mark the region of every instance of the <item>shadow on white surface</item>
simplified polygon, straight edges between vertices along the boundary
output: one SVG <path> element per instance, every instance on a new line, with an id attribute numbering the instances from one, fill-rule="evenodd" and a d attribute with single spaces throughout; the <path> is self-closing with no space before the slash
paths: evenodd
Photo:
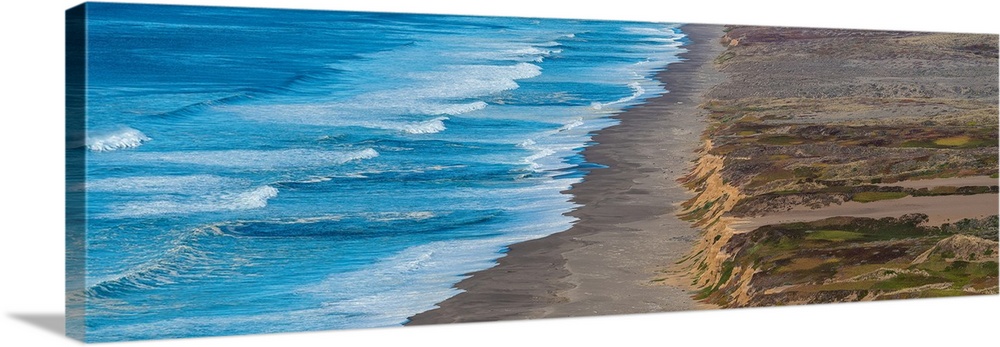
<path id="1" fill-rule="evenodd" d="M 8 315 L 18 320 L 28 323 L 44 330 L 61 336 L 65 336 L 65 315 L 62 313 L 13 313 Z"/>

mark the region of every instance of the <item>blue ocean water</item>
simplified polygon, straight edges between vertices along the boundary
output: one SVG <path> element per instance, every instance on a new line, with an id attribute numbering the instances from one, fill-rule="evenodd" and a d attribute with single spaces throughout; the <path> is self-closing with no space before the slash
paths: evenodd
<path id="1" fill-rule="evenodd" d="M 677 59 L 685 36 L 675 24 L 307 11 L 114 4 L 88 4 L 87 141 L 75 150 L 86 154 L 87 203 L 86 282 L 85 296 L 87 340 L 102 341 L 393 326 L 459 292 L 451 287 L 468 273 L 490 267 L 510 244 L 567 230 L 575 220 L 563 214 L 576 207 L 564 192 L 598 164 L 586 163 L 580 154 L 596 131 L 617 123 L 609 117 L 667 90 L 652 76 Z"/>

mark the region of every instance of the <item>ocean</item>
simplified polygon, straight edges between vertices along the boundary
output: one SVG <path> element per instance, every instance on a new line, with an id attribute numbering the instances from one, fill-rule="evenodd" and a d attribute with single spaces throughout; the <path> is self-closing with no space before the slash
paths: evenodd
<path id="1" fill-rule="evenodd" d="M 581 154 L 595 132 L 618 123 L 611 117 L 669 90 L 653 77 L 684 52 L 685 35 L 677 24 L 658 23 L 90 3 L 87 7 L 86 142 L 67 151 L 85 156 L 85 184 L 68 188 L 86 194 L 86 273 L 83 293 L 69 293 L 85 298 L 86 337 L 89 342 L 396 326 L 460 292 L 452 287 L 469 273 L 491 267 L 511 244 L 564 231 L 574 224 L 571 186 L 601 164 L 586 162 Z"/>

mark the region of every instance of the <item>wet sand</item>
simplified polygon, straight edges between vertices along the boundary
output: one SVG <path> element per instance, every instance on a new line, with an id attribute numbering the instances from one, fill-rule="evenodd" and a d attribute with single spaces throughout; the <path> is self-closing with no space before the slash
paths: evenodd
<path id="1" fill-rule="evenodd" d="M 600 131 L 593 139 L 598 144 L 583 150 L 587 161 L 609 166 L 591 171 L 582 182 L 567 191 L 581 207 L 570 214 L 580 220 L 569 230 L 543 238 L 512 245 L 496 267 L 473 273 L 455 286 L 463 292 L 439 304 L 439 308 L 413 316 L 407 325 L 657 312 L 710 308 L 693 300 L 684 288 L 651 282 L 660 272 L 688 253 L 699 231 L 675 216 L 680 203 L 693 195 L 676 181 L 689 170 L 700 142 L 699 137 L 705 128 L 704 111 L 698 107 L 706 90 L 723 80 L 712 61 L 725 49 L 719 42 L 723 27 L 711 25 L 685 25 L 682 29 L 692 41 L 681 56 L 685 61 L 669 65 L 666 71 L 657 76 L 670 92 L 620 114 L 621 124 Z"/>

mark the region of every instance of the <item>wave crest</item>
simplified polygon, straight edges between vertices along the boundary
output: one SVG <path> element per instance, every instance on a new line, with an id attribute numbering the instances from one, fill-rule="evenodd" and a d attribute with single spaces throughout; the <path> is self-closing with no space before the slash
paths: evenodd
<path id="1" fill-rule="evenodd" d="M 221 167 L 233 167 L 262 169 L 266 170 L 334 165 L 341 165 L 351 162 L 379 157 L 379 153 L 371 147 L 359 150 L 337 151 L 306 149 L 262 150 L 226 150 L 204 151 L 150 152 L 141 152 L 131 153 L 127 158 L 136 160 L 188 164 Z"/>
<path id="2" fill-rule="evenodd" d="M 93 134 L 88 134 L 86 144 L 87 148 L 96 152 L 114 151 L 120 149 L 135 148 L 152 139 L 147 136 L 137 129 L 127 127 L 123 127 L 115 130 L 94 132 Z"/>
<path id="3" fill-rule="evenodd" d="M 450 119 L 447 117 L 438 117 L 436 118 L 424 121 L 404 122 L 392 122 L 388 121 L 372 122 L 366 122 L 358 125 L 363 127 L 387 130 L 392 130 L 410 134 L 428 134 L 437 133 L 446 130 L 446 127 L 442 121 Z M 360 158 L 364 160 L 369 158 Z"/>
<path id="4" fill-rule="evenodd" d="M 476 102 L 464 104 L 456 104 L 444 106 L 434 110 L 432 110 L 432 113 L 437 114 L 458 115 L 474 111 L 483 109 L 487 107 L 487 103 L 482 101 L 476 101 Z"/>
<path id="5" fill-rule="evenodd" d="M 167 199 L 148 201 L 136 201 L 119 205 L 115 210 L 115 215 L 121 217 L 139 217 L 155 215 L 196 213 L 246 210 L 266 207 L 269 199 L 277 197 L 279 190 L 270 186 L 262 186 L 251 190 L 233 193 L 224 193 L 196 199 Z"/>
<path id="6" fill-rule="evenodd" d="M 592 103 L 592 108 L 596 110 L 600 110 L 607 106 L 629 102 L 634 100 L 646 93 L 646 90 L 641 86 L 639 82 L 634 82 L 627 84 L 634 92 L 630 95 L 611 102 L 606 103 L 602 103 L 596 102 Z"/>
<path id="7" fill-rule="evenodd" d="M 411 134 L 425 134 L 436 133 L 446 129 L 442 121 L 449 119 L 446 117 L 439 117 L 434 119 L 426 121 L 400 124 L 399 130 Z"/>
<path id="8" fill-rule="evenodd" d="M 152 260 L 115 277 L 101 281 L 85 289 L 84 294 L 89 298 L 112 298 L 120 294 L 134 290 L 146 290 L 176 283 L 181 277 L 199 264 L 207 262 L 209 258 L 207 254 L 186 244 L 186 239 L 176 240 L 176 245 L 167 251 L 160 257 Z"/>

